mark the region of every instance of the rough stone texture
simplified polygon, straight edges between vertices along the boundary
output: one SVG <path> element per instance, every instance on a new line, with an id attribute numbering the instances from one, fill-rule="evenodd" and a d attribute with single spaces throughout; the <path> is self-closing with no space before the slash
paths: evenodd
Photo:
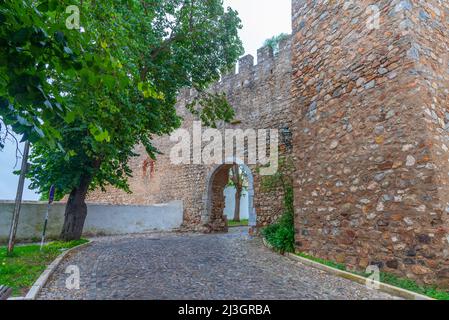
<path id="1" fill-rule="evenodd" d="M 430 284 L 448 285 L 449 247 L 448 130 L 448 87 L 449 73 L 448 56 L 449 6 L 446 1 L 376 1 L 380 11 L 380 29 L 370 30 L 367 26 L 367 8 L 373 1 L 316 1 L 294 0 L 293 5 L 293 54 L 292 115 L 295 121 L 293 138 L 296 168 L 295 203 L 296 211 L 297 249 L 319 257 L 343 262 L 355 269 L 363 269 L 370 264 L 378 264 L 383 270 Z"/>
<path id="2" fill-rule="evenodd" d="M 100 239 L 88 247 L 76 252 L 62 262 L 37 298 L 42 300 L 81 299 L 91 299 L 106 300 L 114 299 L 161 300 L 167 299 L 210 300 L 228 300 L 305 299 L 309 300 L 326 299 L 348 299 L 352 300 L 373 299 L 396 299 L 388 294 L 368 289 L 364 286 L 329 274 L 278 255 L 263 246 L 258 238 L 253 238 L 237 229 L 228 234 L 200 235 L 154 235 Z M 78 266 L 80 270 L 80 290 L 66 290 L 66 280 L 69 275 L 64 272 L 68 266 Z"/>
<path id="3" fill-rule="evenodd" d="M 220 231 L 228 231 L 227 222 L 227 217 L 223 214 L 225 206 L 225 200 L 223 196 L 224 190 L 229 181 L 229 171 L 231 167 L 229 164 L 218 169 L 214 174 L 212 178 L 212 185 L 211 214 L 210 221 L 213 225 L 209 226 L 211 230 Z"/>
<path id="4" fill-rule="evenodd" d="M 222 205 L 224 201 L 223 193 L 215 183 L 221 183 L 216 174 L 229 166 L 193 164 L 187 165 L 172 165 L 169 158 L 170 151 L 176 142 L 170 142 L 169 137 L 154 138 L 155 145 L 162 153 L 155 163 L 149 159 L 142 147 L 137 147 L 137 151 L 141 156 L 131 160 L 130 165 L 135 176 L 130 179 L 132 194 L 109 188 L 106 193 L 96 191 L 90 194 L 89 201 L 116 204 L 145 204 L 164 203 L 175 200 L 184 200 L 184 228 L 202 231 L 224 231 L 224 225 Z M 213 86 L 211 90 L 226 93 L 228 100 L 236 111 L 235 121 L 229 125 L 218 127 L 223 130 L 227 128 L 244 130 L 249 129 L 288 129 L 292 120 L 290 116 L 291 53 L 290 38 L 281 43 L 279 52 L 275 55 L 270 47 L 261 48 L 258 52 L 258 63 L 254 66 L 254 58 L 248 54 L 239 61 L 239 73 L 225 75 L 221 81 Z M 254 202 L 258 227 L 265 226 L 273 222 L 283 213 L 283 196 L 281 190 L 262 190 L 260 177 L 257 173 L 256 166 L 250 165 L 254 180 Z M 192 133 L 194 119 L 184 106 L 191 101 L 194 92 L 184 91 L 180 95 L 177 107 L 178 114 L 184 118 L 183 127 Z M 281 144 L 280 153 L 284 155 L 291 150 L 280 135 Z M 212 198 L 217 207 L 211 206 Z"/>
<path id="5" fill-rule="evenodd" d="M 449 107 L 449 63 L 448 52 L 449 6 L 447 2 L 435 0 L 384 0 L 375 2 L 379 11 L 380 29 L 368 28 L 373 12 L 372 1 L 293 0 L 293 38 L 281 44 L 281 52 L 275 57 L 268 47 L 258 51 L 258 65 L 253 66 L 254 58 L 248 55 L 240 60 L 239 74 L 226 76 L 212 89 L 225 92 L 237 111 L 237 120 L 231 128 L 289 128 L 293 133 L 293 151 L 295 166 L 296 249 L 322 258 L 339 261 L 355 269 L 362 269 L 374 263 L 384 270 L 429 284 L 434 283 L 449 287 L 449 162 L 448 155 Z M 223 202 L 221 196 L 215 173 L 224 167 L 195 165 L 172 166 L 167 157 L 172 144 L 167 138 L 156 139 L 156 144 L 164 153 L 155 164 L 143 155 L 131 161 L 135 176 L 131 180 L 132 196 L 112 189 L 105 194 L 95 193 L 90 196 L 92 200 L 110 203 L 131 204 L 161 203 L 179 199 L 184 201 L 184 224 L 186 228 L 208 231 L 224 231 L 224 222 L 219 213 Z M 282 212 L 282 191 L 267 192 L 263 190 L 256 169 L 251 167 L 254 177 L 254 199 L 259 227 L 274 221 Z M 191 99 L 191 92 L 183 92 L 178 103 L 179 113 L 185 118 L 184 127 L 191 128 L 193 120 L 182 107 Z M 281 146 L 281 152 L 291 154 L 287 143 Z"/>

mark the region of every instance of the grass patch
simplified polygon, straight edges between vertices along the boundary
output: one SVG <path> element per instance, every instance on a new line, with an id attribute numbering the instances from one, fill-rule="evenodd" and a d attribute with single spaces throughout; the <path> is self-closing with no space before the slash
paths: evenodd
<path id="1" fill-rule="evenodd" d="M 301 257 L 318 263 L 343 271 L 347 271 L 346 265 L 338 263 L 310 256 L 303 253 L 297 253 L 297 255 Z"/>
<path id="2" fill-rule="evenodd" d="M 380 282 L 387 284 L 410 291 L 427 296 L 434 299 L 441 300 L 449 300 L 449 292 L 441 290 L 434 286 L 423 286 L 418 284 L 414 281 L 410 279 L 401 278 L 395 275 L 381 271 L 380 276 Z M 308 255 L 303 253 L 297 253 L 297 255 L 303 258 L 328 266 L 336 269 L 349 272 L 366 278 L 371 275 L 363 272 L 356 272 L 348 270 L 346 266 L 342 264 L 314 257 Z"/>
<path id="3" fill-rule="evenodd" d="M 233 227 L 248 226 L 249 224 L 249 220 L 247 219 L 243 219 L 239 221 L 230 220 L 228 221 L 228 225 L 229 227 Z"/>
<path id="4" fill-rule="evenodd" d="M 22 296 L 26 294 L 28 290 L 51 262 L 64 251 L 88 242 L 88 240 L 82 240 L 67 242 L 53 242 L 45 245 L 40 252 L 40 245 L 32 245 L 16 246 L 12 255 L 7 255 L 7 248 L 3 246 L 0 249 L 0 284 L 8 286 L 13 289 L 13 296 Z"/>

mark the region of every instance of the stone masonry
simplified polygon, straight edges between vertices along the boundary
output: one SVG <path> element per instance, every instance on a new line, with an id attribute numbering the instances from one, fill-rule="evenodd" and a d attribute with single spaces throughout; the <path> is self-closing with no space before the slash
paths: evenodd
<path id="1" fill-rule="evenodd" d="M 123 204 L 151 204 L 164 203 L 175 200 L 184 200 L 184 228 L 188 230 L 211 231 L 227 231 L 227 225 L 223 211 L 225 202 L 223 191 L 228 181 L 229 164 L 212 166 L 199 164 L 175 165 L 169 160 L 170 151 L 176 143 L 170 141 L 169 137 L 161 137 L 154 140 L 154 144 L 162 153 L 155 162 L 149 159 L 142 147 L 136 147 L 140 156 L 130 161 L 135 175 L 129 180 L 132 194 L 128 194 L 119 190 L 110 189 L 105 193 L 97 191 L 90 194 L 89 201 L 100 203 Z M 210 89 L 216 92 L 225 92 L 230 103 L 236 111 L 235 120 L 230 124 L 219 127 L 224 133 L 224 129 L 277 129 L 289 132 L 291 123 L 290 111 L 291 71 L 291 53 L 290 38 L 280 43 L 279 51 L 275 55 L 270 47 L 265 47 L 258 50 L 257 65 L 254 65 L 254 56 L 248 55 L 240 59 L 238 72 L 226 75 Z M 257 174 L 257 166 L 249 165 L 254 181 L 252 188 L 254 207 L 257 217 L 257 227 L 265 226 L 274 222 L 283 212 L 283 195 L 281 190 L 266 190 L 261 187 L 261 178 Z M 180 95 L 177 106 L 178 114 L 184 118 L 182 127 L 193 133 L 193 123 L 195 119 L 184 106 L 190 101 L 195 93 L 185 90 Z M 280 140 L 281 146 L 280 153 L 285 155 L 291 148 L 286 147 L 281 135 Z"/>
<path id="2" fill-rule="evenodd" d="M 259 49 L 257 66 L 252 55 L 239 60 L 239 73 L 226 76 L 211 89 L 225 93 L 238 114 L 233 124 L 220 128 L 261 129 L 274 129 L 293 134 L 292 151 L 288 139 L 281 135 L 281 154 L 293 158 L 295 165 L 294 179 L 296 244 L 297 250 L 318 257 L 344 263 L 354 269 L 363 270 L 370 265 L 378 265 L 382 270 L 414 279 L 422 283 L 449 286 L 449 60 L 449 3 L 441 0 L 384 0 L 375 2 L 366 0 L 292 0 L 293 35 L 291 39 L 282 42 L 277 56 L 268 48 Z M 141 156 L 131 161 L 135 176 L 130 181 L 133 195 L 110 189 L 107 193 L 93 192 L 90 201 L 125 204 L 149 204 L 184 200 L 184 228 L 205 231 L 226 231 L 226 221 L 223 215 L 223 188 L 228 178 L 229 166 L 174 165 L 169 162 L 169 153 L 174 144 L 168 137 L 155 138 L 155 144 L 163 153 L 155 163 L 138 147 Z M 262 188 L 257 168 L 250 166 L 253 177 L 253 199 L 259 227 L 272 223 L 282 214 L 283 195 L 280 189 L 268 191 Z M 192 92 L 184 91 L 180 96 L 177 107 L 184 120 L 183 127 L 192 131 L 193 117 L 183 108 L 192 98 Z"/>
<path id="3" fill-rule="evenodd" d="M 370 7 L 373 1 L 313 1 L 295 0 L 293 4 L 293 55 L 292 116 L 295 120 L 293 141 L 296 164 L 295 206 L 296 210 L 296 244 L 298 249 L 318 257 L 345 263 L 355 269 L 363 270 L 369 265 L 376 264 L 383 270 L 430 284 L 449 285 L 449 178 L 448 147 L 449 111 L 448 107 L 449 71 L 448 59 L 449 5 L 446 1 L 406 1 L 392 0 L 375 2 L 377 7 Z M 374 28 L 372 22 L 378 12 L 379 26 Z"/>

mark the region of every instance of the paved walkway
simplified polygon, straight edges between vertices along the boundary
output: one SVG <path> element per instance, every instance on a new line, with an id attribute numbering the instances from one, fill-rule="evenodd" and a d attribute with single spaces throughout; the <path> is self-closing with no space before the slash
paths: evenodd
<path id="1" fill-rule="evenodd" d="M 70 255 L 58 268 L 55 273 L 41 293 L 39 299 L 176 299 L 309 299 L 392 299 L 390 295 L 370 290 L 361 285 L 328 274 L 276 254 L 265 248 L 259 238 L 250 238 L 244 229 L 234 229 L 230 234 L 210 235 L 186 235 L 174 234 L 100 238 L 91 245 Z M 80 290 L 66 290 L 66 280 L 69 275 L 64 272 L 69 265 L 77 265 L 80 270 Z"/>

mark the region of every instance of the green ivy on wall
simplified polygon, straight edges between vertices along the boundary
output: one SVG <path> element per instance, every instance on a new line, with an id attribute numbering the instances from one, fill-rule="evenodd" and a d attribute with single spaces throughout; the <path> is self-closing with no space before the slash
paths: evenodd
<path id="1" fill-rule="evenodd" d="M 262 234 L 268 243 L 273 246 L 273 248 L 281 253 L 290 252 L 295 252 L 294 242 L 295 244 L 294 214 L 293 178 L 291 174 L 293 166 L 291 159 L 287 158 L 280 159 L 278 172 L 272 176 L 267 176 L 262 178 L 262 188 L 266 191 L 273 191 L 280 188 L 282 189 L 284 196 L 284 211 L 282 216 L 278 220 L 278 221 L 263 229 Z"/>

